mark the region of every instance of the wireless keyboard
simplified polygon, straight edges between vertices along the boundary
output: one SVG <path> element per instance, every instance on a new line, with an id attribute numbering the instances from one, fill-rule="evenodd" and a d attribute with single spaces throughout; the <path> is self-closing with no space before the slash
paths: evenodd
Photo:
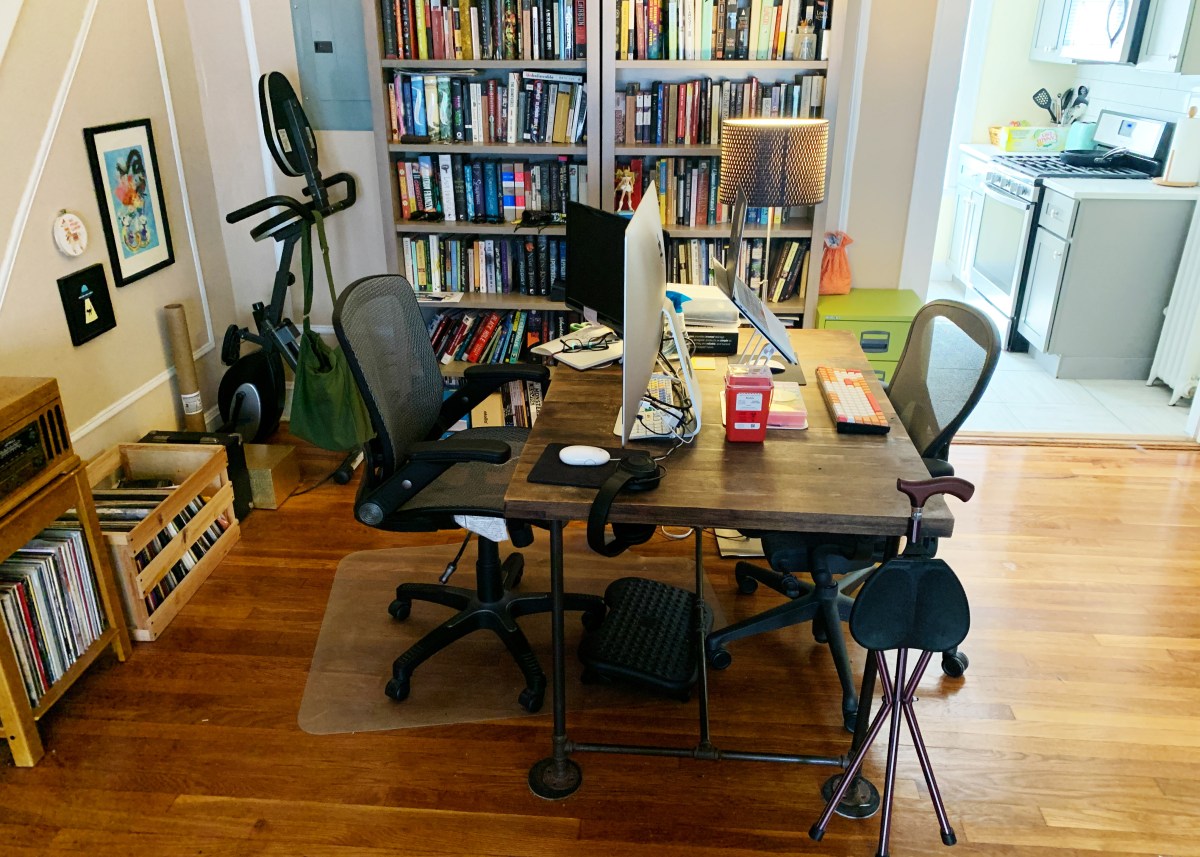
<path id="1" fill-rule="evenodd" d="M 873 396 L 862 372 L 851 369 L 842 369 L 820 366 L 816 371 L 819 388 L 838 433 L 885 434 L 891 429 L 887 418 Z"/>

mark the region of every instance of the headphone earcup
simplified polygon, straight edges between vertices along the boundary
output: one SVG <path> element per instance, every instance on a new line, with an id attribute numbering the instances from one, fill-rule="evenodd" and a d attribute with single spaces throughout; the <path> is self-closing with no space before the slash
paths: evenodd
<path id="1" fill-rule="evenodd" d="M 643 543 L 653 535 L 655 525 L 637 524 L 613 524 L 613 541 L 607 541 L 605 532 L 612 503 L 620 490 L 647 491 L 657 487 L 665 473 L 647 453 L 634 452 L 623 458 L 614 472 L 601 487 L 590 509 L 587 527 L 588 543 L 592 550 L 604 556 L 614 557 L 622 553 L 630 546 Z"/>

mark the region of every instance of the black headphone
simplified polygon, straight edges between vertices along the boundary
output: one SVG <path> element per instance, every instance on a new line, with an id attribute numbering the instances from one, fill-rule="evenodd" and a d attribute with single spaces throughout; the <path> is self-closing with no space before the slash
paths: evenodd
<path id="1" fill-rule="evenodd" d="M 628 524 L 616 523 L 612 525 L 613 539 L 606 542 L 606 528 L 612 503 L 620 491 L 642 492 L 656 488 L 665 474 L 665 470 L 656 464 L 649 454 L 642 452 L 631 452 L 620 460 L 617 468 L 601 487 L 590 509 L 587 527 L 588 546 L 594 551 L 604 556 L 615 557 L 631 546 L 649 541 L 656 527 L 652 524 Z"/>

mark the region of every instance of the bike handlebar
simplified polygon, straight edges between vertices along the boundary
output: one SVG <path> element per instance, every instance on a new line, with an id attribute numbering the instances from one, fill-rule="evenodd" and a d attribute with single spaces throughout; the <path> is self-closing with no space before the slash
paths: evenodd
<path id="1" fill-rule="evenodd" d="M 251 203 L 226 215 L 227 223 L 233 224 L 275 208 L 282 208 L 286 210 L 271 217 L 251 230 L 252 239 L 259 240 L 284 224 L 297 219 L 310 223 L 314 222 L 313 211 L 318 210 L 325 217 L 351 207 L 356 201 L 356 181 L 350 174 L 341 172 L 321 181 L 321 186 L 327 190 L 340 185 L 345 186 L 345 196 L 336 202 L 317 209 L 315 202 L 311 200 L 304 202 L 285 195 L 273 195 Z M 310 197 L 313 191 L 308 187 L 304 187 L 304 193 Z"/>

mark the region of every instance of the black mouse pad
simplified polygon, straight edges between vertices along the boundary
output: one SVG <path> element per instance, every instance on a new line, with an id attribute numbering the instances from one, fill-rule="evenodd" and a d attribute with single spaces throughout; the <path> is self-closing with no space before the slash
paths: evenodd
<path id="1" fill-rule="evenodd" d="M 577 487 L 600 488 L 607 478 L 617 469 L 618 461 L 610 461 L 606 464 L 589 466 L 568 465 L 561 462 L 558 453 L 569 444 L 555 443 L 548 444 L 527 478 L 529 482 Z M 602 448 L 614 458 L 620 459 L 627 451 L 620 448 Z"/>

